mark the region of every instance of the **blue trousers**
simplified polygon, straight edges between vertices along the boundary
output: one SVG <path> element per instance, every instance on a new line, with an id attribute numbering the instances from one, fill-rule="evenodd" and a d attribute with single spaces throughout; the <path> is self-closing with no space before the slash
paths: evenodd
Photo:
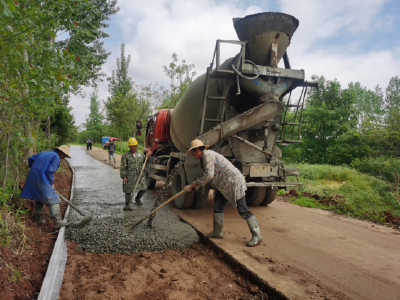
<path id="1" fill-rule="evenodd" d="M 214 203 L 213 207 L 214 213 L 223 213 L 224 208 L 228 202 L 222 194 L 223 193 L 219 192 L 217 189 L 215 190 L 216 194 L 214 198 Z M 243 197 L 236 202 L 239 215 L 244 219 L 247 219 L 253 216 L 253 215 L 248 209 L 245 197 Z"/>
<path id="2" fill-rule="evenodd" d="M 109 152 L 109 159 L 111 162 L 111 155 L 113 158 L 115 163 L 116 160 L 115 157 L 115 153 L 113 152 Z"/>

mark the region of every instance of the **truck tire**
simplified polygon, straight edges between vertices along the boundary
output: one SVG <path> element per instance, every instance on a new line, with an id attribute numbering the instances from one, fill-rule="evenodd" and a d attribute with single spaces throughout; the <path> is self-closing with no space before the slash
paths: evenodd
<path id="1" fill-rule="evenodd" d="M 246 192 L 246 200 L 247 206 L 257 206 L 261 204 L 264 200 L 266 192 L 266 187 L 248 187 L 247 191 Z"/>
<path id="2" fill-rule="evenodd" d="M 208 198 L 209 193 L 211 189 L 211 187 L 208 183 L 204 188 L 204 193 L 202 193 L 203 188 L 198 190 L 200 191 L 196 191 L 194 197 L 192 208 L 197 209 L 203 208 L 206 205 Z"/>
<path id="3" fill-rule="evenodd" d="M 187 184 L 185 172 L 183 166 L 180 166 L 179 169 L 178 174 L 173 178 L 171 187 L 172 189 L 172 196 L 173 196 L 180 192 L 184 189 Z M 175 199 L 174 200 L 175 207 L 179 209 L 186 209 L 191 207 L 193 203 L 194 195 L 195 191 L 194 189 L 189 193 L 185 193 Z"/>
<path id="4" fill-rule="evenodd" d="M 154 189 L 156 184 L 157 180 L 152 178 L 149 176 L 148 175 L 147 184 L 147 188 L 150 189 Z"/>
<path id="5" fill-rule="evenodd" d="M 157 181 L 156 179 L 150 177 L 150 170 L 149 165 L 154 163 L 154 156 L 151 156 L 148 161 L 148 163 L 146 167 L 147 171 L 147 176 L 148 174 L 147 181 L 147 188 L 150 189 L 154 189 Z"/>
<path id="6" fill-rule="evenodd" d="M 276 196 L 278 190 L 277 187 L 267 187 L 264 200 L 261 202 L 260 206 L 267 206 L 275 200 Z"/>

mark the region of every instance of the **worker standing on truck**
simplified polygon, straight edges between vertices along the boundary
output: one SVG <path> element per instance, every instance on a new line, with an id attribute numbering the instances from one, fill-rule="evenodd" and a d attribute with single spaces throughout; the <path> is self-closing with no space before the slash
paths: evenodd
<path id="1" fill-rule="evenodd" d="M 213 231 L 205 236 L 211 238 L 222 238 L 223 220 L 223 210 L 229 200 L 233 207 L 237 207 L 240 216 L 247 221 L 249 227 L 253 238 L 246 245 L 250 247 L 258 245 L 262 240 L 259 227 L 256 218 L 248 209 L 245 197 L 245 192 L 247 189 L 245 179 L 239 170 L 221 154 L 211 150 L 205 150 L 210 146 L 204 145 L 202 141 L 196 139 L 191 142 L 191 147 L 186 154 L 192 154 L 196 159 L 200 160 L 201 166 L 203 170 L 203 174 L 195 181 L 192 184 L 185 187 L 185 191 L 190 192 L 193 188 L 205 186 L 208 182 L 217 189 L 215 191 L 214 204 Z"/>
<path id="2" fill-rule="evenodd" d="M 109 143 L 107 146 L 109 155 L 109 161 L 111 165 L 111 156 L 113 157 L 114 163 L 115 165 L 116 163 L 115 154 L 116 146 L 113 139 L 111 139 L 110 138 Z"/>
<path id="3" fill-rule="evenodd" d="M 130 138 L 128 141 L 128 145 L 130 150 L 124 154 L 121 159 L 120 174 L 121 179 L 123 179 L 123 191 L 125 194 L 125 207 L 122 209 L 125 211 L 131 211 L 132 209 L 129 205 L 131 194 L 135 192 L 134 188 L 139 176 L 145 160 L 145 155 L 139 151 L 137 151 L 138 143 L 135 138 Z M 145 170 L 141 177 L 137 187 L 138 192 L 135 200 L 138 205 L 143 205 L 141 199 L 146 191 L 147 187 L 147 180 Z"/>
<path id="4" fill-rule="evenodd" d="M 30 170 L 20 197 L 34 200 L 36 201 L 34 217 L 34 222 L 39 224 L 41 223 L 45 223 L 45 221 L 42 217 L 44 203 L 48 206 L 51 219 L 54 223 L 54 228 L 59 228 L 63 226 L 67 226 L 70 223 L 63 223 L 61 215 L 60 206 L 59 204 L 61 201 L 54 188 L 54 175 L 60 165 L 60 160 L 66 157 L 71 158 L 69 154 L 69 148 L 66 144 L 55 148 L 54 150 L 41 152 L 28 158 L 28 161 Z"/>

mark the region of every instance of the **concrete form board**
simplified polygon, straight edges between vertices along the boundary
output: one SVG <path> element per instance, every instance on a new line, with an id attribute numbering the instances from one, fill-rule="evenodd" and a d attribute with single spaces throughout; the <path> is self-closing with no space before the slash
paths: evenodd
<path id="1" fill-rule="evenodd" d="M 53 250 L 44 280 L 43 280 L 40 292 L 38 296 L 38 300 L 51 300 L 58 299 L 61 288 L 66 264 L 67 260 L 67 242 L 65 238 L 65 227 L 62 227 L 59 231 L 57 239 L 55 244 Z M 71 190 L 70 201 L 72 201 L 73 197 L 75 178 L 74 169 L 69 165 L 73 175 Z M 64 216 L 64 222 L 67 222 L 67 218 L 70 210 L 70 206 L 68 206 Z"/>

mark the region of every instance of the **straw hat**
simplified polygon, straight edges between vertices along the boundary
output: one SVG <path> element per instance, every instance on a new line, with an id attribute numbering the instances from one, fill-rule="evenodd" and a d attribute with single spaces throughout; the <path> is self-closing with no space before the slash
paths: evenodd
<path id="1" fill-rule="evenodd" d="M 204 144 L 201 140 L 197 139 L 196 139 L 191 142 L 191 147 L 186 153 L 186 154 L 190 154 L 193 149 L 196 148 L 204 146 L 206 149 L 209 148 L 209 145 L 204 145 Z"/>
<path id="2" fill-rule="evenodd" d="M 54 149 L 57 149 L 61 151 L 69 158 L 71 158 L 71 156 L 69 154 L 69 146 L 65 145 L 62 145 L 58 147 L 54 147 Z"/>

